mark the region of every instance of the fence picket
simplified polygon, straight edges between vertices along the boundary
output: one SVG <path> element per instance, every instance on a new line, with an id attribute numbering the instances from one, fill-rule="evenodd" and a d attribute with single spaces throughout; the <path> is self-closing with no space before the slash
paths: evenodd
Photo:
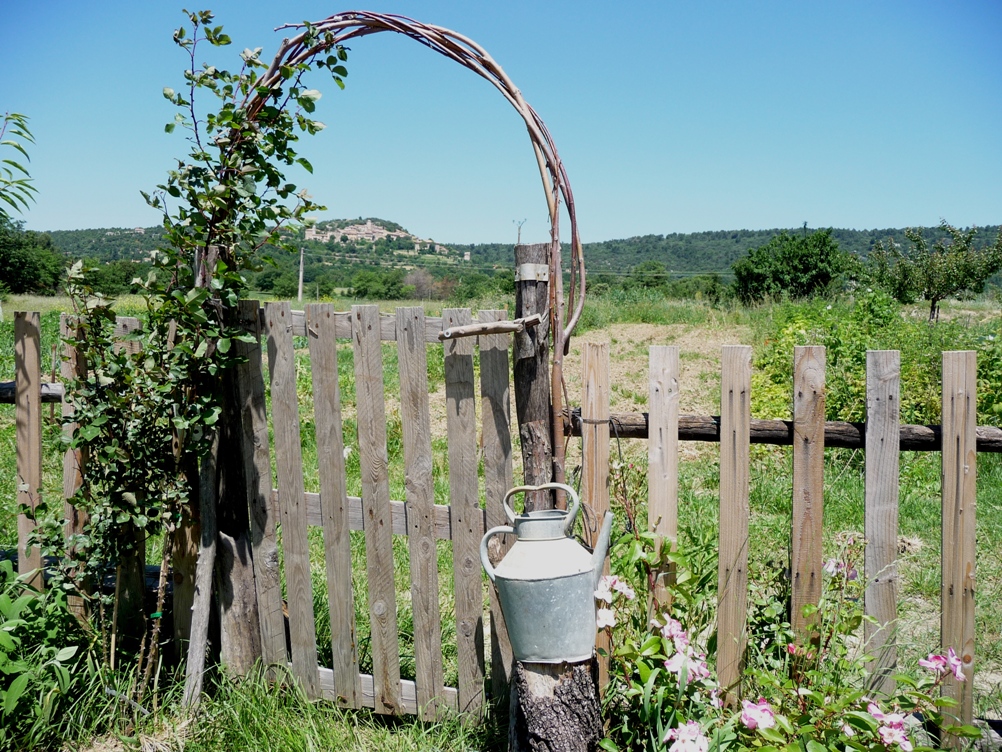
<path id="1" fill-rule="evenodd" d="M 279 501 L 282 513 L 282 531 L 293 672 L 310 698 L 318 697 L 320 692 L 310 569 L 306 508 L 303 497 L 302 456 L 291 311 L 288 302 L 267 303 L 265 308 L 268 338 L 268 350 Z"/>
<path id="2" fill-rule="evenodd" d="M 70 541 L 75 535 L 83 533 L 87 518 L 86 512 L 75 507 L 70 501 L 81 486 L 83 467 L 86 460 L 82 450 L 67 449 L 63 455 L 64 536 Z M 68 314 L 62 313 L 60 317 L 60 335 L 63 342 L 63 356 L 61 360 L 60 374 L 64 387 L 74 379 L 86 376 L 86 365 L 78 350 L 69 340 L 77 338 L 76 326 L 71 326 Z M 70 423 L 66 420 L 74 414 L 75 408 L 71 401 L 62 399 L 63 432 L 66 439 L 71 438 L 76 427 L 76 423 Z M 87 611 L 87 603 L 82 595 L 69 594 L 67 598 L 69 610 L 79 618 L 85 618 Z"/>
<path id="3" fill-rule="evenodd" d="M 450 496 L 452 511 L 454 580 L 459 683 L 459 712 L 480 714 L 484 703 L 483 581 L 479 556 L 480 533 L 478 529 L 483 517 L 478 503 L 477 452 L 473 357 L 474 343 L 471 337 L 445 341 L 444 345 Z M 443 328 L 466 325 L 473 321 L 469 309 L 448 309 L 443 312 Z"/>
<path id="4" fill-rule="evenodd" d="M 32 510 L 32 515 L 18 514 L 18 570 L 21 575 L 36 570 L 29 584 L 39 590 L 44 588 L 41 566 L 41 552 L 37 545 L 26 551 L 26 540 L 35 528 L 34 511 L 41 501 L 40 494 L 42 483 L 41 450 L 41 387 L 40 314 L 36 312 L 15 312 L 14 320 L 16 392 L 15 398 L 17 503 Z"/>
<path id="5" fill-rule="evenodd" d="M 418 711 L 424 719 L 434 719 L 441 710 L 438 700 L 444 687 L 434 509 L 433 464 L 427 370 L 427 348 L 424 338 L 425 315 L 422 307 L 396 309 L 396 327 L 400 389 L 401 417 L 404 444 L 413 621 L 414 629 L 415 676 Z"/>
<path id="6" fill-rule="evenodd" d="M 867 585 L 864 598 L 865 613 L 876 621 L 865 621 L 864 635 L 867 653 L 875 657 L 871 670 L 870 687 L 889 693 L 893 691 L 894 685 L 892 678 L 896 664 L 896 633 L 898 578 L 896 561 L 897 553 L 899 484 L 900 356 L 899 351 L 867 351 L 867 399 L 865 457 L 865 537 L 867 541 L 864 568 Z"/>
<path id="7" fill-rule="evenodd" d="M 332 648 L 332 678 L 338 704 L 350 707 L 359 707 L 361 690 L 358 669 L 357 645 L 352 584 L 350 530 L 346 489 L 345 462 L 334 311 L 333 304 L 306 305 L 307 330 L 310 354 L 317 453 L 321 495 L 320 499 Z"/>
<path id="8" fill-rule="evenodd" d="M 941 636 L 943 649 L 952 648 L 961 659 L 966 680 L 960 683 L 949 672 L 943 684 L 943 694 L 958 701 L 957 713 L 964 723 L 971 723 L 973 715 L 975 608 L 974 596 L 975 580 L 975 540 L 976 456 L 975 440 L 976 412 L 976 353 L 972 351 L 949 351 L 942 354 L 942 440 L 942 565 Z M 960 738 L 952 738 L 948 741 L 958 749 L 961 745 Z"/>
<path id="9" fill-rule="evenodd" d="M 823 465 L 825 407 L 825 348 L 820 346 L 801 346 L 795 348 L 794 363 L 793 519 L 791 569 L 793 574 L 792 593 L 792 617 L 794 629 L 803 636 L 811 636 L 806 633 L 815 620 L 803 616 L 803 606 L 820 602 L 822 579 Z"/>
<path id="10" fill-rule="evenodd" d="M 582 503 L 590 508 L 591 514 L 583 515 L 585 539 L 593 545 L 597 538 L 599 525 L 610 507 L 609 486 L 610 479 L 609 458 L 610 450 L 609 427 L 610 371 L 609 346 L 608 342 L 584 343 L 582 355 L 583 379 L 582 410 Z M 609 681 L 609 657 L 611 653 L 611 644 L 608 632 L 602 629 L 596 636 L 596 648 L 601 652 L 598 659 L 600 692 L 604 690 Z M 603 561 L 603 574 L 607 576 L 610 572 L 609 558 Z"/>
<path id="11" fill-rule="evenodd" d="M 677 540 L 678 500 L 678 461 L 679 381 L 679 348 L 675 346 L 651 346 L 649 350 L 649 406 L 648 476 L 649 490 L 648 519 L 651 531 L 663 537 L 673 548 Z M 656 581 L 653 596 L 658 603 L 667 604 L 669 596 L 666 584 L 674 575 L 670 566 L 666 571 L 659 574 Z"/>
<path id="12" fill-rule="evenodd" d="M 492 334 L 479 336 L 481 383 L 482 438 L 484 466 L 485 503 L 488 528 L 507 524 L 502 504 L 503 497 L 513 485 L 513 460 L 510 430 L 510 383 L 509 350 L 511 346 L 511 334 Z M 506 627 L 495 588 L 489 586 L 491 630 L 491 687 L 493 699 L 503 705 L 507 702 L 513 657 Z M 514 542 L 509 536 L 494 536 L 490 543 L 490 553 L 493 563 L 497 564 Z M 479 322 L 492 322 L 505 320 L 506 312 L 498 310 L 482 310 L 477 313 Z"/>
<path id="13" fill-rule="evenodd" d="M 719 598 L 718 614 L 717 667 L 719 683 L 727 693 L 727 702 L 733 705 L 737 702 L 746 637 L 746 610 L 748 579 L 747 565 L 748 557 L 750 429 L 751 348 L 747 346 L 725 346 L 722 351 L 720 471 L 718 588 Z"/>
<path id="14" fill-rule="evenodd" d="M 399 654 L 389 489 L 385 402 L 383 388 L 383 371 L 380 335 L 380 316 L 378 306 L 367 305 L 352 307 L 356 401 L 366 547 L 366 560 L 375 700 L 376 713 L 397 714 L 401 712 Z"/>

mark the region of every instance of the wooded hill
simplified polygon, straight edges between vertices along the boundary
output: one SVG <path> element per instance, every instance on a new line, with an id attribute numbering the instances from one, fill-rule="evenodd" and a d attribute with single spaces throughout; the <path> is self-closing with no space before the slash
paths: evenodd
<path id="1" fill-rule="evenodd" d="M 765 230 L 739 230 L 640 236 L 583 244 L 589 273 L 624 274 L 645 261 L 658 261 L 674 274 L 716 273 L 729 274 L 732 263 L 752 249 L 764 245 L 784 230 L 777 228 Z M 447 244 L 448 253 L 406 255 L 392 243 L 355 244 L 350 247 L 332 242 L 303 241 L 311 261 L 329 266 L 368 264 L 376 266 L 410 268 L 462 264 L 463 253 L 470 252 L 469 268 L 484 271 L 493 268 L 513 268 L 513 245 L 506 243 L 476 244 Z M 86 258 L 104 262 L 120 260 L 143 261 L 162 241 L 163 229 L 158 227 L 132 229 L 110 228 L 49 232 L 53 245 L 70 259 Z M 870 230 L 833 229 L 833 234 L 842 249 L 865 258 L 876 241 L 892 238 L 901 243 L 906 243 L 902 227 Z M 992 239 L 999 233 L 999 225 L 979 228 L 978 239 Z M 923 233 L 931 242 L 945 234 L 939 227 L 923 228 Z M 403 230 L 398 224 L 372 217 L 372 222 L 390 230 Z M 321 224 L 337 227 L 366 220 L 332 220 Z M 795 228 L 786 232 L 804 232 L 806 228 Z"/>

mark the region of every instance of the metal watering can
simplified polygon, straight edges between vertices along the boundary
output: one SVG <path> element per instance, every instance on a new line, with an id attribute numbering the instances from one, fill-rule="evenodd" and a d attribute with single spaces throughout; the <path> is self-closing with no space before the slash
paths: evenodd
<path id="1" fill-rule="evenodd" d="M 576 662 L 591 659 L 596 635 L 596 606 L 594 593 L 602 576 L 603 564 L 608 550 L 613 516 L 611 512 L 606 513 L 594 552 L 590 553 L 571 537 L 580 503 L 577 493 L 568 486 L 556 482 L 535 486 L 522 486 L 511 489 L 505 496 L 503 502 L 506 515 L 512 526 L 496 526 L 485 533 L 480 548 L 481 563 L 497 589 L 514 657 L 518 661 L 545 663 Z M 571 502 L 569 510 L 541 510 L 517 515 L 508 502 L 515 493 L 562 488 L 568 495 Z M 515 533 L 517 541 L 496 568 L 491 565 L 488 556 L 488 541 L 492 536 Z"/>

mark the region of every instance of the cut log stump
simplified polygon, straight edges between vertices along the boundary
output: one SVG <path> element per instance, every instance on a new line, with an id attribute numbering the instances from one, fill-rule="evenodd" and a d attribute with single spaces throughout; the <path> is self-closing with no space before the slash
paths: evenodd
<path id="1" fill-rule="evenodd" d="M 598 663 L 593 659 L 584 662 L 552 664 L 516 662 L 511 685 L 509 735 L 509 752 L 594 752 L 603 737 L 601 710 L 598 692 Z"/>

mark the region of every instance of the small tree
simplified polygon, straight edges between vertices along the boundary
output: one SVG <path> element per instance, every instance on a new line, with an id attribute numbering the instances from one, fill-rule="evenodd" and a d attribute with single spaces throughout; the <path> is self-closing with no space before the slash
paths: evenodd
<path id="1" fill-rule="evenodd" d="M 986 280 L 1002 268 L 1002 230 L 993 245 L 975 248 L 976 227 L 961 231 L 943 220 L 941 227 L 949 237 L 937 239 L 931 247 L 919 230 L 907 229 L 905 233 L 912 246 L 907 252 L 890 239 L 886 243 L 878 241 L 869 255 L 869 271 L 874 283 L 883 288 L 901 302 L 909 303 L 921 298 L 929 302 L 929 321 L 938 319 L 940 301 L 965 292 L 982 292 Z"/>
<path id="2" fill-rule="evenodd" d="M 840 250 L 830 228 L 803 235 L 794 235 L 784 231 L 763 246 L 749 250 L 748 254 L 731 265 L 735 276 L 735 293 L 746 303 L 781 297 L 802 298 L 829 291 L 853 272 L 856 266 L 855 256 Z"/>

